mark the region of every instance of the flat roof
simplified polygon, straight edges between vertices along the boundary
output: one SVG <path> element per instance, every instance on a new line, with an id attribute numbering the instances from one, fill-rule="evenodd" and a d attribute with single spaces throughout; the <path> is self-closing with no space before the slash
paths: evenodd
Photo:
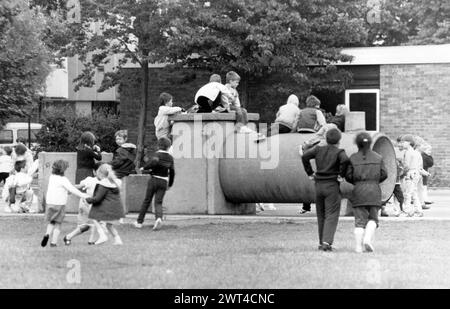
<path id="1" fill-rule="evenodd" d="M 341 53 L 353 56 L 355 57 L 351 62 L 339 63 L 339 65 L 372 65 L 395 64 L 421 64 L 444 63 L 450 63 L 450 44 L 443 44 L 441 45 L 421 45 L 399 46 L 362 47 L 352 48 L 346 48 L 341 51 Z"/>

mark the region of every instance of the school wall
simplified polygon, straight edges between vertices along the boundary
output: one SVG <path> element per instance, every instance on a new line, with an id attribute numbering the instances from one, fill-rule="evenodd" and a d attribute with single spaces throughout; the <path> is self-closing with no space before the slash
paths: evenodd
<path id="1" fill-rule="evenodd" d="M 450 64 L 418 64 L 416 65 L 382 65 L 380 69 L 380 131 L 395 139 L 398 135 L 408 133 L 420 135 L 432 145 L 435 165 L 432 169 L 431 187 L 450 187 L 450 81 Z"/>

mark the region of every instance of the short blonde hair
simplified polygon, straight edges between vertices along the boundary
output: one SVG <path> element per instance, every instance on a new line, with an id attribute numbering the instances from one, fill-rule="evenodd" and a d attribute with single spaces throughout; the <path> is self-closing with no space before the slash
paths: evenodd
<path id="1" fill-rule="evenodd" d="M 128 134 L 127 130 L 120 130 L 115 133 L 115 138 L 117 138 L 119 136 L 123 138 L 125 140 L 127 140 L 128 136 Z"/>
<path id="2" fill-rule="evenodd" d="M 241 77 L 235 72 L 233 71 L 231 71 L 226 74 L 226 82 L 228 83 L 232 81 L 240 81 Z"/>
<path id="3" fill-rule="evenodd" d="M 336 115 L 338 116 L 342 115 L 346 115 L 350 112 L 349 111 L 347 106 L 343 104 L 339 104 L 338 106 L 337 104 L 336 111 Z"/>
<path id="4" fill-rule="evenodd" d="M 222 83 L 221 76 L 217 74 L 212 74 L 210 77 L 209 83 L 210 82 L 215 82 Z"/>

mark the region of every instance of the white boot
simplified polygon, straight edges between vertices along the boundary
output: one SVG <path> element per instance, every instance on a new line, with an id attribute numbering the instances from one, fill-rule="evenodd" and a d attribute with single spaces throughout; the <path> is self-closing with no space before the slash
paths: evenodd
<path id="1" fill-rule="evenodd" d="M 354 231 L 356 247 L 355 245 L 355 251 L 358 253 L 362 253 L 363 251 L 363 242 L 364 232 L 364 228 L 355 228 Z"/>
<path id="2" fill-rule="evenodd" d="M 377 225 L 375 221 L 370 220 L 367 224 L 365 230 L 365 232 L 363 242 L 365 248 L 367 252 L 373 252 L 374 250 L 374 248 L 372 244 L 373 239 Z"/>

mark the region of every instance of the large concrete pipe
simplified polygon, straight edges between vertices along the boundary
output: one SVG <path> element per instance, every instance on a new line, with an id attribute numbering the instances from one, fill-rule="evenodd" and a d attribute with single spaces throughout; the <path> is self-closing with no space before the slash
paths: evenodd
<path id="1" fill-rule="evenodd" d="M 291 134 L 274 135 L 259 143 L 255 143 L 251 135 L 237 134 L 230 135 L 225 142 L 222 157 L 219 162 L 219 174 L 221 186 L 226 199 L 234 203 L 253 203 L 257 202 L 280 203 L 314 202 L 315 196 L 314 182 L 309 178 L 304 170 L 299 151 L 302 144 L 316 135 L 312 134 Z M 396 180 L 396 162 L 394 148 L 389 138 L 383 134 L 378 133 L 373 135 L 372 149 L 383 156 L 384 162 L 388 171 L 388 179 L 381 184 L 382 198 L 385 202 L 392 194 Z M 354 141 L 356 133 L 343 133 L 340 148 L 344 148 L 348 156 L 357 151 Z M 341 182 L 341 191 L 344 196 L 348 198 L 353 186 L 346 182 Z"/>

